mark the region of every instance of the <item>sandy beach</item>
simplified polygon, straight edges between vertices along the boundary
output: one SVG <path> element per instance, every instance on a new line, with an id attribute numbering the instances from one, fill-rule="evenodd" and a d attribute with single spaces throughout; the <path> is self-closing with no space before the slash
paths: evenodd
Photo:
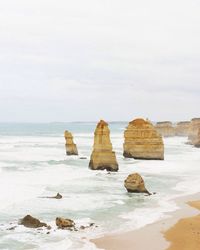
<path id="1" fill-rule="evenodd" d="M 123 250 L 121 249 L 132 250 L 134 249 L 141 250 L 151 249 L 156 250 L 199 250 L 200 242 L 200 217 L 199 213 L 200 207 L 199 194 L 195 194 L 195 195 L 183 197 L 176 200 L 176 202 L 179 207 L 177 211 L 168 214 L 169 218 L 148 225 L 138 230 L 133 231 L 115 235 L 107 235 L 101 238 L 96 239 L 92 241 L 98 248 L 108 250 Z"/>
<path id="2" fill-rule="evenodd" d="M 165 238 L 171 242 L 171 244 L 168 250 L 180 250 L 178 249 L 185 250 L 196 250 L 200 249 L 200 213 L 199 215 L 191 217 L 181 219 L 171 228 L 165 233 Z M 200 201 L 195 201 L 187 203 L 191 206 L 200 210 Z"/>

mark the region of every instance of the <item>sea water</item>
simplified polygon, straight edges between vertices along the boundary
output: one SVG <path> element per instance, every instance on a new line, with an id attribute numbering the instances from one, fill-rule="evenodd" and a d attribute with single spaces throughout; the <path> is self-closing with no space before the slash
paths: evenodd
<path id="1" fill-rule="evenodd" d="M 113 148 L 116 154 L 119 165 L 119 172 L 109 174 L 105 171 L 93 171 L 88 168 L 89 161 L 93 143 L 93 134 L 96 124 L 92 122 L 88 123 L 71 123 L 27 124 L 0 124 L 0 250 L 36 250 L 95 249 L 95 246 L 87 240 L 110 232 L 117 233 L 139 228 L 167 216 L 169 212 L 178 209 L 174 199 L 181 196 L 195 193 L 200 190 L 200 150 L 186 144 L 187 137 L 176 137 L 164 139 L 165 147 L 165 161 L 151 161 L 128 159 L 123 158 L 123 132 L 128 123 L 124 122 L 110 123 L 111 137 Z M 126 177 L 133 172 L 139 172 L 144 179 L 148 190 L 157 193 L 149 197 L 142 194 L 128 194 L 123 184 Z M 12 231 L 12 227 L 17 225 L 19 219 L 29 214 L 52 226 L 49 235 L 46 230 L 29 229 L 19 225 Z M 73 219 L 78 226 L 86 226 L 94 222 L 96 226 L 75 232 L 71 232 L 67 230 L 57 230 L 55 223 L 55 217 L 61 217 Z M 66 156 L 65 151 L 64 130 L 70 130 L 74 136 L 74 140 L 78 147 L 79 156 Z M 42 196 L 54 196 L 58 191 L 64 198 L 60 200 L 52 199 L 41 199 Z M 81 160 L 80 157 L 87 157 Z"/>

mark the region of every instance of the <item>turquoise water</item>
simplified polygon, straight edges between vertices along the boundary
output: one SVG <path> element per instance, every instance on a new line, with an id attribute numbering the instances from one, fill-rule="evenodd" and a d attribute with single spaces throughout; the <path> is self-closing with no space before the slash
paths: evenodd
<path id="1" fill-rule="evenodd" d="M 122 154 L 123 136 L 123 130 L 127 126 L 126 122 L 110 123 L 111 138 L 119 165 L 119 172 L 109 174 L 105 171 L 93 171 L 88 168 L 89 160 L 93 143 L 93 134 L 96 124 L 91 122 L 89 123 L 61 123 L 39 124 L 0 124 L 0 226 L 0 249 L 18 250 L 23 249 L 49 249 L 96 249 L 93 245 L 89 243 L 87 239 L 102 235 L 107 232 L 121 232 L 138 228 L 167 216 L 166 212 L 178 209 L 173 198 L 198 192 L 200 185 L 199 179 L 200 173 L 199 163 L 200 159 L 200 150 L 185 144 L 188 138 L 178 137 L 165 139 L 165 161 L 149 161 L 129 159 L 124 159 Z M 124 179 L 132 172 L 137 172 L 142 175 L 150 192 L 156 192 L 156 194 L 148 197 L 141 194 L 128 194 L 123 185 Z M 49 235 L 45 230 L 40 231 L 19 226 L 14 230 L 7 230 L 10 226 L 17 225 L 18 220 L 26 215 L 30 214 L 51 225 L 52 229 Z M 57 230 L 55 224 L 55 219 L 58 216 L 74 219 L 77 225 L 87 225 L 92 221 L 98 226 L 80 232 L 73 232 Z M 66 156 L 65 151 L 63 134 L 66 129 L 72 131 L 79 151 L 79 156 Z M 59 192 L 63 195 L 63 200 L 40 199 L 39 196 L 52 196 Z M 87 159 L 80 159 L 81 155 Z"/>

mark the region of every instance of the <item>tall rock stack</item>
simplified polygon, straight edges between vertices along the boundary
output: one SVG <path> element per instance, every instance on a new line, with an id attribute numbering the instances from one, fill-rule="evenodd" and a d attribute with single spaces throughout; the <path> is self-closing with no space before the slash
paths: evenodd
<path id="1" fill-rule="evenodd" d="M 102 120 L 100 120 L 100 121 L 97 125 L 94 135 L 94 140 L 93 151 L 91 155 L 89 166 L 92 170 L 102 170 L 106 169 L 108 171 L 118 171 L 118 164 L 116 158 L 115 152 L 112 151 L 112 145 L 110 139 L 110 131 L 108 127 L 108 123 Z"/>
<path id="2" fill-rule="evenodd" d="M 157 122 L 156 126 L 155 127 L 158 132 L 164 137 L 170 137 L 175 136 L 175 128 L 173 126 L 172 122 L 168 121 L 163 121 L 165 122 Z"/>
<path id="3" fill-rule="evenodd" d="M 194 145 L 196 142 L 198 135 L 198 134 L 200 127 L 200 118 L 193 118 L 191 121 L 189 131 L 188 140 L 190 144 Z"/>
<path id="4" fill-rule="evenodd" d="M 78 155 L 78 152 L 76 144 L 73 141 L 73 137 L 71 133 L 72 132 L 66 131 L 65 130 L 64 135 L 66 142 L 65 146 L 66 148 L 66 154 L 69 155 Z"/>
<path id="5" fill-rule="evenodd" d="M 178 122 L 176 125 L 175 130 L 176 136 L 188 136 L 190 127 L 190 122 L 188 121 L 181 121 L 183 122 Z"/>
<path id="6" fill-rule="evenodd" d="M 124 133 L 125 140 L 124 143 L 124 154 L 123 152 L 124 157 L 131 158 L 139 159 L 156 160 L 163 160 L 164 158 L 164 146 L 162 136 L 157 132 L 155 128 L 150 121 L 142 119 L 136 119 L 132 121 L 131 121 L 128 126 Z"/>

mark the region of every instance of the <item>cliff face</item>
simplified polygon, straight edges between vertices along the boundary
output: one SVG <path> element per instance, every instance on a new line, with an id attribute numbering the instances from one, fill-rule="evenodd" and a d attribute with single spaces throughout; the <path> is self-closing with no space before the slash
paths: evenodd
<path id="1" fill-rule="evenodd" d="M 164 158 L 164 146 L 163 141 L 161 135 L 157 132 L 155 128 L 149 121 L 142 119 L 136 119 L 129 123 L 129 124 L 127 128 L 124 133 L 125 140 L 124 143 L 124 154 L 123 152 L 124 157 L 130 158 L 141 159 L 148 159 L 163 160 Z"/>
<path id="2" fill-rule="evenodd" d="M 94 135 L 94 140 L 93 151 L 91 155 L 89 166 L 92 170 L 103 170 L 105 169 L 109 171 L 118 171 L 118 164 L 116 158 L 115 152 L 112 151 L 112 145 L 110 139 L 110 131 L 108 127 L 108 125 L 105 121 L 101 120 L 97 125 Z"/>
<path id="3" fill-rule="evenodd" d="M 189 131 L 188 140 L 190 144 L 195 145 L 196 141 L 198 137 L 198 133 L 200 128 L 200 118 L 195 118 L 191 120 Z"/>
<path id="4" fill-rule="evenodd" d="M 175 136 L 175 128 L 174 128 L 172 123 L 168 121 L 164 121 L 166 122 L 157 122 L 156 126 L 155 127 L 158 132 L 164 137 L 170 137 Z"/>
<path id="5" fill-rule="evenodd" d="M 66 154 L 69 155 L 78 155 L 78 152 L 76 144 L 75 145 L 73 141 L 73 137 L 72 135 L 69 131 L 65 131 L 64 134 L 64 135 L 66 142 L 65 146 L 66 148 Z"/>
<path id="6" fill-rule="evenodd" d="M 200 128 L 199 128 L 197 137 L 195 141 L 194 146 L 200 148 Z"/>
<path id="7" fill-rule="evenodd" d="M 190 122 L 188 121 L 184 121 L 182 122 L 178 122 L 175 128 L 176 136 L 188 136 L 190 127 Z"/>

